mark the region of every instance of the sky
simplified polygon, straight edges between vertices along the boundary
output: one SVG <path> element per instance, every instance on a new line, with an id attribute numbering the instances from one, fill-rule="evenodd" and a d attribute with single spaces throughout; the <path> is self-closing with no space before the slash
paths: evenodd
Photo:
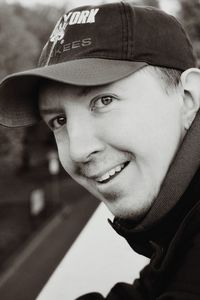
<path id="1" fill-rule="evenodd" d="M 97 0 L 6 0 L 7 3 L 19 2 L 24 5 L 29 6 L 31 6 L 37 4 L 50 4 L 58 6 L 65 5 L 65 3 L 70 3 L 70 8 L 88 4 L 94 4 L 100 2 Z M 177 0 L 160 0 L 160 2 L 161 8 L 169 13 L 175 14 L 179 7 L 179 1 Z M 108 2 L 114 2 L 113 0 L 109 0 Z"/>

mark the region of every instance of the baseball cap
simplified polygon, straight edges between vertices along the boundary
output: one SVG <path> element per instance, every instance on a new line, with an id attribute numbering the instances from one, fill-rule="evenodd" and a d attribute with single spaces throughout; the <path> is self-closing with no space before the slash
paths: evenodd
<path id="1" fill-rule="evenodd" d="M 26 126 L 36 123 L 40 118 L 38 106 L 38 93 L 40 84 L 44 78 L 73 85 L 84 86 L 92 86 L 108 84 L 121 79 L 148 65 L 158 66 L 177 69 L 182 71 L 195 66 L 195 59 L 193 53 L 191 44 L 184 30 L 177 20 L 172 16 L 158 9 L 152 7 L 136 6 L 131 2 L 117 2 L 113 3 L 105 4 L 94 6 L 82 6 L 65 13 L 58 21 L 41 54 L 37 68 L 13 74 L 5 78 L 0 85 L 0 124 L 11 127 Z M 21 54 L 23 57 L 23 49 Z"/>

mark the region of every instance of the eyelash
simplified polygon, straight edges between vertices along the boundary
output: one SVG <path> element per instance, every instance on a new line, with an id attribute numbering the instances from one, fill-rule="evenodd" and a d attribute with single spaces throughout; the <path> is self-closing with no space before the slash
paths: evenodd
<path id="1" fill-rule="evenodd" d="M 109 95 L 104 95 L 106 96 L 103 96 L 96 98 L 92 101 L 91 110 L 94 111 L 96 109 L 101 109 L 111 104 L 115 98 L 113 96 Z M 108 100 L 109 98 L 110 102 L 106 104 L 104 103 L 102 103 L 102 100 Z M 101 101 L 102 105 L 103 106 L 98 106 L 97 104 L 99 100 Z"/>
<path id="2" fill-rule="evenodd" d="M 66 117 L 61 115 L 59 116 L 57 116 L 49 121 L 49 126 L 52 130 L 56 130 L 63 126 L 65 123 L 66 125 Z M 56 120 L 58 122 L 59 119 L 61 119 L 65 121 L 61 124 L 58 124 L 58 126 L 55 125 Z"/>

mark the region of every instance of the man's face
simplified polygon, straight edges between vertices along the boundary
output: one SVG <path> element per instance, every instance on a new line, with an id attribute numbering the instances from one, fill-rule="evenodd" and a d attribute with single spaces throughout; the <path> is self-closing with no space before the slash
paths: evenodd
<path id="1" fill-rule="evenodd" d="M 123 218 L 139 219 L 148 211 L 157 195 L 170 164 L 183 137 L 182 112 L 182 98 L 175 92 L 167 94 L 161 86 L 160 79 L 148 71 L 142 70 L 126 78 L 105 86 L 84 88 L 53 82 L 49 82 L 42 87 L 40 93 L 40 107 L 42 116 L 54 133 L 58 149 L 60 160 L 64 168 L 72 178 L 83 186 L 99 199 L 105 203 L 114 215 Z"/>

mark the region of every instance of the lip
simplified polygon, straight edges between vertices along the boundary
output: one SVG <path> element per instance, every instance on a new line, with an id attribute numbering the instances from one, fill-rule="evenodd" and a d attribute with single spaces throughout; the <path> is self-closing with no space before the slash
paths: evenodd
<path id="1" fill-rule="evenodd" d="M 113 166 L 108 168 L 104 171 L 102 171 L 94 175 L 88 176 L 86 176 L 87 178 L 88 179 L 96 181 L 98 184 L 97 180 L 107 173 L 108 172 L 115 168 L 124 164 L 127 164 L 128 162 L 129 161 L 125 161 L 120 163 L 119 163 Z M 119 175 L 121 173 L 120 171 Z"/>
<path id="2" fill-rule="evenodd" d="M 124 164 L 125 166 L 123 168 L 119 173 L 115 173 L 115 175 L 111 177 L 110 178 L 110 179 L 103 181 L 105 182 L 100 182 L 96 180 L 95 181 L 96 185 L 103 187 L 104 186 L 108 185 L 113 182 L 114 182 L 115 178 L 116 179 L 121 175 L 128 165 L 129 165 L 130 161 L 127 161 L 121 164 L 120 165 Z M 118 164 L 117 166 L 119 166 Z"/>

